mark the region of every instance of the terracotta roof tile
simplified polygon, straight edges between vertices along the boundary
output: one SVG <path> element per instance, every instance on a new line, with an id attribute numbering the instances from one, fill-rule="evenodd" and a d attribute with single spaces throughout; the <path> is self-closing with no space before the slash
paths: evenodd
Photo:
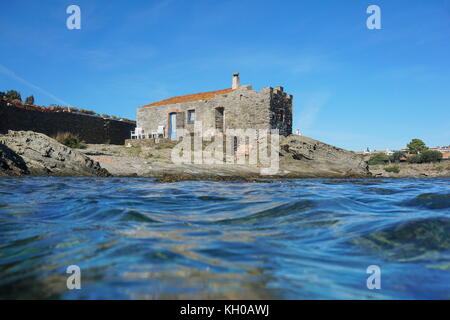
<path id="1" fill-rule="evenodd" d="M 220 94 L 225 94 L 233 91 L 234 89 L 228 88 L 230 89 L 225 89 L 221 90 L 205 92 L 193 94 L 178 96 L 156 102 L 146 105 L 142 106 L 141 108 L 154 106 L 174 104 L 176 103 L 180 103 L 189 102 L 201 100 L 208 100 L 214 98 L 215 95 Z"/>

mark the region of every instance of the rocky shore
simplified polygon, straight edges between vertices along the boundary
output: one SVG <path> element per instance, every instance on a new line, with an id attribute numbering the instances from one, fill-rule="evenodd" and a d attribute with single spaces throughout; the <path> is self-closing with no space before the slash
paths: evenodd
<path id="1" fill-rule="evenodd" d="M 105 169 L 101 167 L 99 163 L 91 159 L 78 151 L 65 146 L 59 143 L 55 140 L 43 134 L 30 131 L 9 131 L 8 134 L 0 135 L 0 176 L 7 176 L 28 175 L 43 176 L 47 175 L 56 176 L 98 176 L 103 177 L 110 176 L 110 173 Z"/>
<path id="2" fill-rule="evenodd" d="M 99 163 L 115 176 L 133 176 L 156 177 L 160 181 L 197 180 L 203 179 L 214 180 L 248 180 L 253 181 L 257 179 L 300 178 L 365 178 L 370 177 L 367 164 L 361 157 L 351 152 L 302 136 L 293 135 L 286 137 L 280 137 L 280 164 L 278 173 L 274 175 L 261 175 L 261 167 L 246 165 L 205 165 L 191 164 L 175 165 L 171 159 L 172 145 L 163 144 L 151 146 L 140 146 L 134 147 L 103 145 L 90 145 L 82 152 Z"/>
<path id="3" fill-rule="evenodd" d="M 153 177 L 162 182 L 170 182 L 184 180 L 213 180 L 226 181 L 235 180 L 258 181 L 269 181 L 274 179 L 297 178 L 361 178 L 450 177 L 450 163 L 445 162 L 430 164 L 413 164 L 405 163 L 386 165 L 368 166 L 361 156 L 356 154 L 307 137 L 295 135 L 280 138 L 279 171 L 273 175 L 261 175 L 261 166 L 239 165 L 174 164 L 171 159 L 171 154 L 174 143 L 136 146 L 127 146 L 103 144 L 88 144 L 86 149 L 72 149 L 43 134 L 29 131 L 9 131 L 7 135 L 0 135 L 0 176 L 41 175 L 58 176 L 90 176 Z"/>
<path id="4" fill-rule="evenodd" d="M 201 179 L 218 180 L 247 180 L 283 178 L 307 178 L 322 177 L 345 178 L 370 177 L 367 164 L 357 154 L 306 137 L 298 136 L 280 137 L 280 167 L 277 174 L 268 176 L 261 175 L 261 167 L 246 165 L 209 165 L 187 164 L 177 165 L 172 162 L 171 157 L 172 145 L 155 145 L 147 147 L 129 147 L 116 145 L 96 144 L 89 144 L 86 149 L 71 149 L 59 143 L 46 135 L 29 131 L 9 131 L 7 135 L 0 135 L 0 175 L 44 175 L 67 176 L 124 176 L 157 177 L 160 181 L 197 180 Z"/>

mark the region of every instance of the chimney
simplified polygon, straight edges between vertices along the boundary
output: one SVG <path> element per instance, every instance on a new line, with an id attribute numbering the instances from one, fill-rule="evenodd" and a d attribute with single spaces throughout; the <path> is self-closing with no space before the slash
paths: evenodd
<path id="1" fill-rule="evenodd" d="M 232 89 L 237 89 L 240 85 L 239 73 L 238 72 L 234 72 L 233 75 L 232 85 Z"/>

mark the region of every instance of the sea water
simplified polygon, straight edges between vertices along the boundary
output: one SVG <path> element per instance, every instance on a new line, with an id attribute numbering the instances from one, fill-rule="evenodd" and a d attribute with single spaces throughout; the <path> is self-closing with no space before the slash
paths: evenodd
<path id="1" fill-rule="evenodd" d="M 358 180 L 308 179 L 254 183 L 232 182 L 189 181 L 174 183 L 157 183 L 151 178 L 85 178 L 21 177 L 17 178 L 0 178 L 0 298 L 63 299 L 417 299 L 450 299 L 450 179 L 376 179 Z M 68 289 L 68 266 L 79 266 L 80 289 Z M 378 287 L 373 285 L 373 265 L 377 271 Z"/>

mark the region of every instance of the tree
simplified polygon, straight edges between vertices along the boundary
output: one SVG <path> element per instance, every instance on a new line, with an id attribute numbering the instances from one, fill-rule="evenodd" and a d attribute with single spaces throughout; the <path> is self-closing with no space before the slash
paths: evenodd
<path id="1" fill-rule="evenodd" d="M 374 155 L 369 159 L 368 164 L 371 165 L 378 165 L 387 163 L 389 161 L 389 157 L 385 154 L 381 153 L 379 153 Z"/>
<path id="2" fill-rule="evenodd" d="M 22 99 L 20 93 L 15 90 L 8 90 L 5 96 L 8 100 L 19 100 L 21 103 Z"/>
<path id="3" fill-rule="evenodd" d="M 442 153 L 436 150 L 424 150 L 420 155 L 422 162 L 426 163 L 431 162 L 439 162 L 442 158 L 443 157 Z"/>
<path id="4" fill-rule="evenodd" d="M 393 153 L 390 157 L 390 161 L 395 162 L 399 162 L 401 158 L 405 156 L 405 154 L 404 153 L 400 151 L 397 151 Z"/>
<path id="5" fill-rule="evenodd" d="M 0 92 L 0 99 L 4 97 L 5 95 L 5 93 L 1 91 Z"/>
<path id="6" fill-rule="evenodd" d="M 422 152 L 428 149 L 425 144 L 421 139 L 412 139 L 410 143 L 408 144 L 407 145 L 407 149 L 408 147 L 410 153 L 413 154 L 417 154 Z"/>
<path id="7" fill-rule="evenodd" d="M 28 97 L 27 97 L 25 101 L 25 104 L 28 105 L 34 105 L 34 96 L 32 95 Z"/>

